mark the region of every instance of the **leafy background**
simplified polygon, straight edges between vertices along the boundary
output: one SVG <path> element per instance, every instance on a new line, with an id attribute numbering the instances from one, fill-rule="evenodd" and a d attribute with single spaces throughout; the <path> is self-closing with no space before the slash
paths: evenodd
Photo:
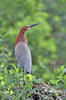
<path id="1" fill-rule="evenodd" d="M 59 79 L 63 80 L 64 82 L 62 82 L 65 88 L 64 81 L 65 83 L 66 76 L 63 76 L 66 72 L 66 67 L 65 69 L 66 63 L 66 0 L 15 0 L 0 0 L 0 85 L 0 91 L 5 91 L 8 89 L 10 89 L 12 93 L 13 91 L 13 90 L 14 84 L 17 88 L 19 82 L 17 82 L 17 86 L 15 82 L 20 80 L 22 73 L 22 69 L 17 67 L 18 66 L 14 53 L 14 45 L 16 37 L 19 32 L 20 28 L 25 25 L 30 25 L 39 22 L 41 24 L 27 31 L 25 35 L 27 39 L 29 47 L 31 51 L 32 57 L 32 64 L 33 64 L 32 68 L 33 75 L 36 77 L 37 81 L 41 80 L 47 83 L 48 83 L 49 80 L 51 83 L 56 82 L 54 85 L 57 85 L 56 79 L 55 73 L 57 73 L 57 68 L 59 68 L 60 71 L 58 73 L 63 73 L 59 75 L 60 77 Z M 9 88 L 11 81 L 12 83 L 12 87 Z M 16 73 L 15 71 L 16 69 Z M 62 78 L 64 77 L 64 79 Z"/>

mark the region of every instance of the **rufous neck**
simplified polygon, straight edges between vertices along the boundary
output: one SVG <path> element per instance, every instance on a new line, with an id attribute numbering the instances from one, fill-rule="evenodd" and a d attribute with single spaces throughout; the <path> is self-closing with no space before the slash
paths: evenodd
<path id="1" fill-rule="evenodd" d="M 24 30 L 20 30 L 19 34 L 17 35 L 19 35 L 22 36 L 20 35 L 24 36 L 25 31 Z"/>
<path id="2" fill-rule="evenodd" d="M 24 30 L 23 32 L 19 32 L 18 36 L 17 37 L 15 42 L 15 46 L 20 42 L 21 42 L 27 43 L 27 41 L 24 35 Z"/>

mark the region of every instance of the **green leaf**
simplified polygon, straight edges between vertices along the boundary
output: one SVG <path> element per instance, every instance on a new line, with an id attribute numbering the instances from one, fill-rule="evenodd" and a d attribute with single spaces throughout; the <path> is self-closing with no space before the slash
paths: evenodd
<path id="1" fill-rule="evenodd" d="M 0 75 L 0 80 L 3 80 L 5 78 L 1 76 Z"/>
<path id="2" fill-rule="evenodd" d="M 64 68 L 64 65 L 62 65 L 61 68 L 62 72 Z"/>
<path id="3" fill-rule="evenodd" d="M 1 82 L 1 86 L 4 86 L 5 84 L 6 83 L 2 80 Z"/>
<path id="4" fill-rule="evenodd" d="M 63 73 L 63 75 L 66 75 L 66 68 L 64 68 Z"/>

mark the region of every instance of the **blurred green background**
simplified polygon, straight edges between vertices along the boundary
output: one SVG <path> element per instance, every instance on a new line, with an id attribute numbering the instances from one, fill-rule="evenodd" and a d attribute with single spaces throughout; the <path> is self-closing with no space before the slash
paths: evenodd
<path id="1" fill-rule="evenodd" d="M 33 71 L 33 75 L 35 75 L 37 79 L 42 79 L 43 81 L 47 81 L 51 79 L 54 79 L 54 70 L 62 65 L 66 66 L 66 0 L 0 0 L 0 68 L 6 70 L 7 69 L 12 69 L 12 66 L 16 66 L 17 69 L 18 64 L 17 64 L 14 52 L 14 45 L 16 37 L 19 32 L 20 28 L 25 25 L 30 25 L 35 23 L 40 22 L 41 24 L 27 31 L 26 34 L 25 33 L 28 43 L 29 47 L 31 51 L 32 57 L 32 61 L 33 67 L 32 65 Z M 6 71 L 5 71 L 5 75 L 6 75 Z M 2 72 L 1 73 L 2 75 Z"/>

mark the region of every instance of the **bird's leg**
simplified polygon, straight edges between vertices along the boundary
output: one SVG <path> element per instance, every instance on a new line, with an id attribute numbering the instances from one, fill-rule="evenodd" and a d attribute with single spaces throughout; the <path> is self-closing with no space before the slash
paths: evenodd
<path id="1" fill-rule="evenodd" d="M 24 68 L 23 71 L 23 83 L 24 81 L 23 85 L 25 85 L 24 74 Z"/>

